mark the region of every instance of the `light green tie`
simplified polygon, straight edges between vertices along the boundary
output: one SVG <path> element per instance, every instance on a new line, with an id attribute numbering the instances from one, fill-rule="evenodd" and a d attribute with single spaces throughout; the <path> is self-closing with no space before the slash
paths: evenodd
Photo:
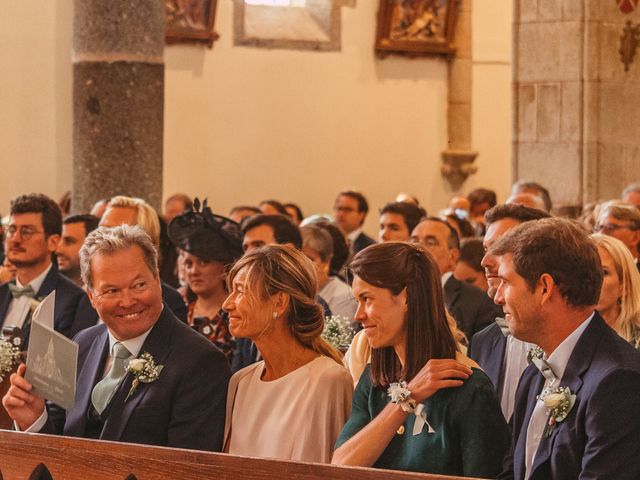
<path id="1" fill-rule="evenodd" d="M 110 369 L 101 381 L 97 383 L 92 392 L 91 398 L 94 407 L 99 415 L 103 412 L 117 388 L 121 380 L 126 375 L 125 360 L 129 358 L 132 354 L 121 343 L 117 342 L 113 345 L 112 352 L 112 363 Z"/>

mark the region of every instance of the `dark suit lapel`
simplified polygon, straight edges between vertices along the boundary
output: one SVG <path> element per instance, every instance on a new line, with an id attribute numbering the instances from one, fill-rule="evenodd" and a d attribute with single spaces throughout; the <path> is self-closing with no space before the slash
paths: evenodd
<path id="1" fill-rule="evenodd" d="M 109 412 L 100 439 L 119 441 L 132 413 L 144 397 L 150 385 L 141 382 L 137 387 L 132 395 L 128 398 L 134 378 L 129 372 L 120 385 L 114 397 L 107 408 Z M 160 317 L 146 339 L 139 353 L 138 357 L 147 351 L 152 357 L 157 365 L 165 365 L 164 361 L 170 353 L 170 340 L 172 331 L 175 325 L 173 315 L 165 305 Z"/>
<path id="2" fill-rule="evenodd" d="M 3 325 L 7 315 L 10 303 L 12 299 L 11 293 L 8 287 L 8 283 L 16 284 L 14 280 L 5 284 L 1 286 L 2 290 L 0 294 L 0 325 Z"/>
<path id="3" fill-rule="evenodd" d="M 56 287 L 58 282 L 57 283 L 58 270 L 56 265 L 52 264 L 51 268 L 47 274 L 36 295 L 36 299 L 42 299 L 51 293 Z"/>
<path id="4" fill-rule="evenodd" d="M 73 436 L 84 436 L 88 410 L 91 406 L 91 394 L 93 389 L 96 384 L 103 376 L 106 359 L 108 355 L 108 333 L 106 329 L 94 338 L 78 376 L 76 387 L 75 403 L 72 409 L 67 412 L 67 417 L 65 427 L 65 434 Z"/>
<path id="5" fill-rule="evenodd" d="M 450 313 L 451 308 L 456 302 L 460 289 L 460 285 L 458 280 L 451 275 L 444 285 L 443 292 L 444 290 L 444 298 L 447 309 Z"/>
<path id="6" fill-rule="evenodd" d="M 500 393 L 503 381 L 502 368 L 504 361 L 505 351 L 507 344 L 507 340 L 506 338 L 499 328 L 492 332 L 491 351 L 490 349 L 491 354 L 487 356 L 487 360 L 483 366 L 486 374 L 494 384 L 498 393 Z"/>
<path id="7" fill-rule="evenodd" d="M 583 383 L 582 377 L 584 373 L 590 366 L 593 355 L 601 337 L 607 327 L 597 311 L 590 323 L 577 342 L 567 364 L 560 386 L 568 386 L 572 393 L 576 395 L 576 404 L 580 402 L 579 393 Z M 542 438 L 532 468 L 532 474 L 540 465 L 549 460 L 558 431 L 566 426 L 567 418 L 554 427 L 549 437 Z M 570 419 L 571 411 L 568 418 Z"/>
<path id="8" fill-rule="evenodd" d="M 522 381 L 518 388 L 526 388 L 528 393 L 525 413 L 524 418 L 520 426 L 520 430 L 515 447 L 513 460 L 514 464 L 514 478 L 524 478 L 526 467 L 525 459 L 526 455 L 526 442 L 528 426 L 538 397 L 541 391 L 545 380 L 542 374 L 534 366 L 529 366 L 529 373 L 526 369 L 524 373 L 532 377 L 528 383 Z"/>

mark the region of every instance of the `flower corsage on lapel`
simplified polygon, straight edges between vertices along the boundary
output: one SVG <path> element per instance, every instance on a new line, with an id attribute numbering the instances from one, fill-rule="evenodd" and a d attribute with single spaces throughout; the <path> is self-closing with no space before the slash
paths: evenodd
<path id="1" fill-rule="evenodd" d="M 545 427 L 544 437 L 549 437 L 556 424 L 563 421 L 568 415 L 575 403 L 576 395 L 571 393 L 570 388 L 566 386 L 554 387 L 556 388 L 545 389 L 540 397 L 540 398 L 549 410 L 546 429 Z"/>
<path id="2" fill-rule="evenodd" d="M 155 381 L 159 378 L 161 372 L 164 367 L 163 365 L 156 365 L 155 361 L 152 355 L 145 351 L 140 357 L 129 361 L 126 368 L 134 377 L 131 388 L 128 393 L 125 402 L 134 394 L 140 383 L 151 383 Z"/>
<path id="3" fill-rule="evenodd" d="M 10 373 L 19 362 L 21 355 L 21 350 L 20 348 L 21 340 L 18 336 L 11 340 L 5 337 L 0 337 L 0 382 L 2 382 L 7 374 Z"/>
<path id="4" fill-rule="evenodd" d="M 543 358 L 544 351 L 538 346 L 529 350 L 528 357 L 529 362 L 534 364 L 542 373 L 547 380 L 547 384 L 540 395 L 537 398 L 543 402 L 548 411 L 547 423 L 544 432 L 545 439 L 550 436 L 556 424 L 565 420 L 575 403 L 576 399 L 576 395 L 572 393 L 568 386 L 559 386 L 560 382 L 547 362 Z"/>

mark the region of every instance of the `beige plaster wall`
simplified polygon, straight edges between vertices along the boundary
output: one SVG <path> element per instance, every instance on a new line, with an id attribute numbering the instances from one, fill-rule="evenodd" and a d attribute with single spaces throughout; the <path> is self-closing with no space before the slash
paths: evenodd
<path id="1" fill-rule="evenodd" d="M 72 152 L 71 143 L 72 109 L 71 101 L 72 89 L 71 54 L 72 0 L 58 0 L 42 2 L 18 2 L 7 0 L 0 0 L 0 93 L 0 144 L 2 148 L 0 155 L 0 214 L 8 213 L 9 200 L 18 194 L 39 191 L 57 198 L 70 188 L 72 171 Z"/>
<path id="2" fill-rule="evenodd" d="M 362 0 L 342 9 L 342 51 L 329 53 L 232 47 L 232 1 L 219 0 L 216 28 L 221 37 L 212 50 L 191 46 L 173 46 L 166 48 L 165 149 L 164 197 L 181 190 L 209 198 L 215 210 L 224 213 L 236 203 L 254 203 L 269 196 L 298 202 L 307 213 L 330 211 L 335 192 L 345 187 L 357 187 L 366 193 L 374 210 L 403 190 L 417 195 L 432 212 L 445 205 L 451 192 L 440 174 L 440 152 L 446 148 L 447 64 L 439 59 L 375 58 L 373 54 L 377 1 Z M 38 3 L 1 1 L 4 8 L 0 21 L 0 101 L 0 141 L 3 146 L 0 181 L 0 211 L 5 212 L 10 198 L 25 191 L 41 191 L 58 198 L 71 184 L 71 0 Z M 478 185 L 495 188 L 503 199 L 509 182 L 509 73 L 510 16 L 500 5 L 508 7 L 509 0 L 482 0 L 490 6 L 474 9 L 473 148 L 479 151 L 479 173 L 462 187 L 465 192 Z M 376 215 L 371 216 L 366 226 L 369 233 L 375 233 Z M 491 5 L 500 12 L 492 16 Z"/>
<path id="3" fill-rule="evenodd" d="M 466 193 L 477 187 L 485 187 L 492 188 L 497 192 L 499 201 L 505 201 L 509 193 L 511 181 L 511 165 L 510 161 L 511 149 L 512 117 L 511 32 L 513 16 L 511 0 L 484 0 L 472 2 L 472 55 L 473 59 L 472 76 L 472 144 L 474 150 L 479 152 L 476 162 L 479 168 L 477 174 L 469 178 L 463 188 Z"/>

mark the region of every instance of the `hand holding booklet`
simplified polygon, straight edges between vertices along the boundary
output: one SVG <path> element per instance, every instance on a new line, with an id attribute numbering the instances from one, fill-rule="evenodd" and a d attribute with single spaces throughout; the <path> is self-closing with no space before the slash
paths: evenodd
<path id="1" fill-rule="evenodd" d="M 54 330 L 54 318 L 55 290 L 40 303 L 33 313 L 30 338 L 27 356 L 26 371 L 25 377 L 33 386 L 36 393 L 68 410 L 73 406 L 75 395 L 76 376 L 78 352 L 78 345 L 74 342 Z"/>

